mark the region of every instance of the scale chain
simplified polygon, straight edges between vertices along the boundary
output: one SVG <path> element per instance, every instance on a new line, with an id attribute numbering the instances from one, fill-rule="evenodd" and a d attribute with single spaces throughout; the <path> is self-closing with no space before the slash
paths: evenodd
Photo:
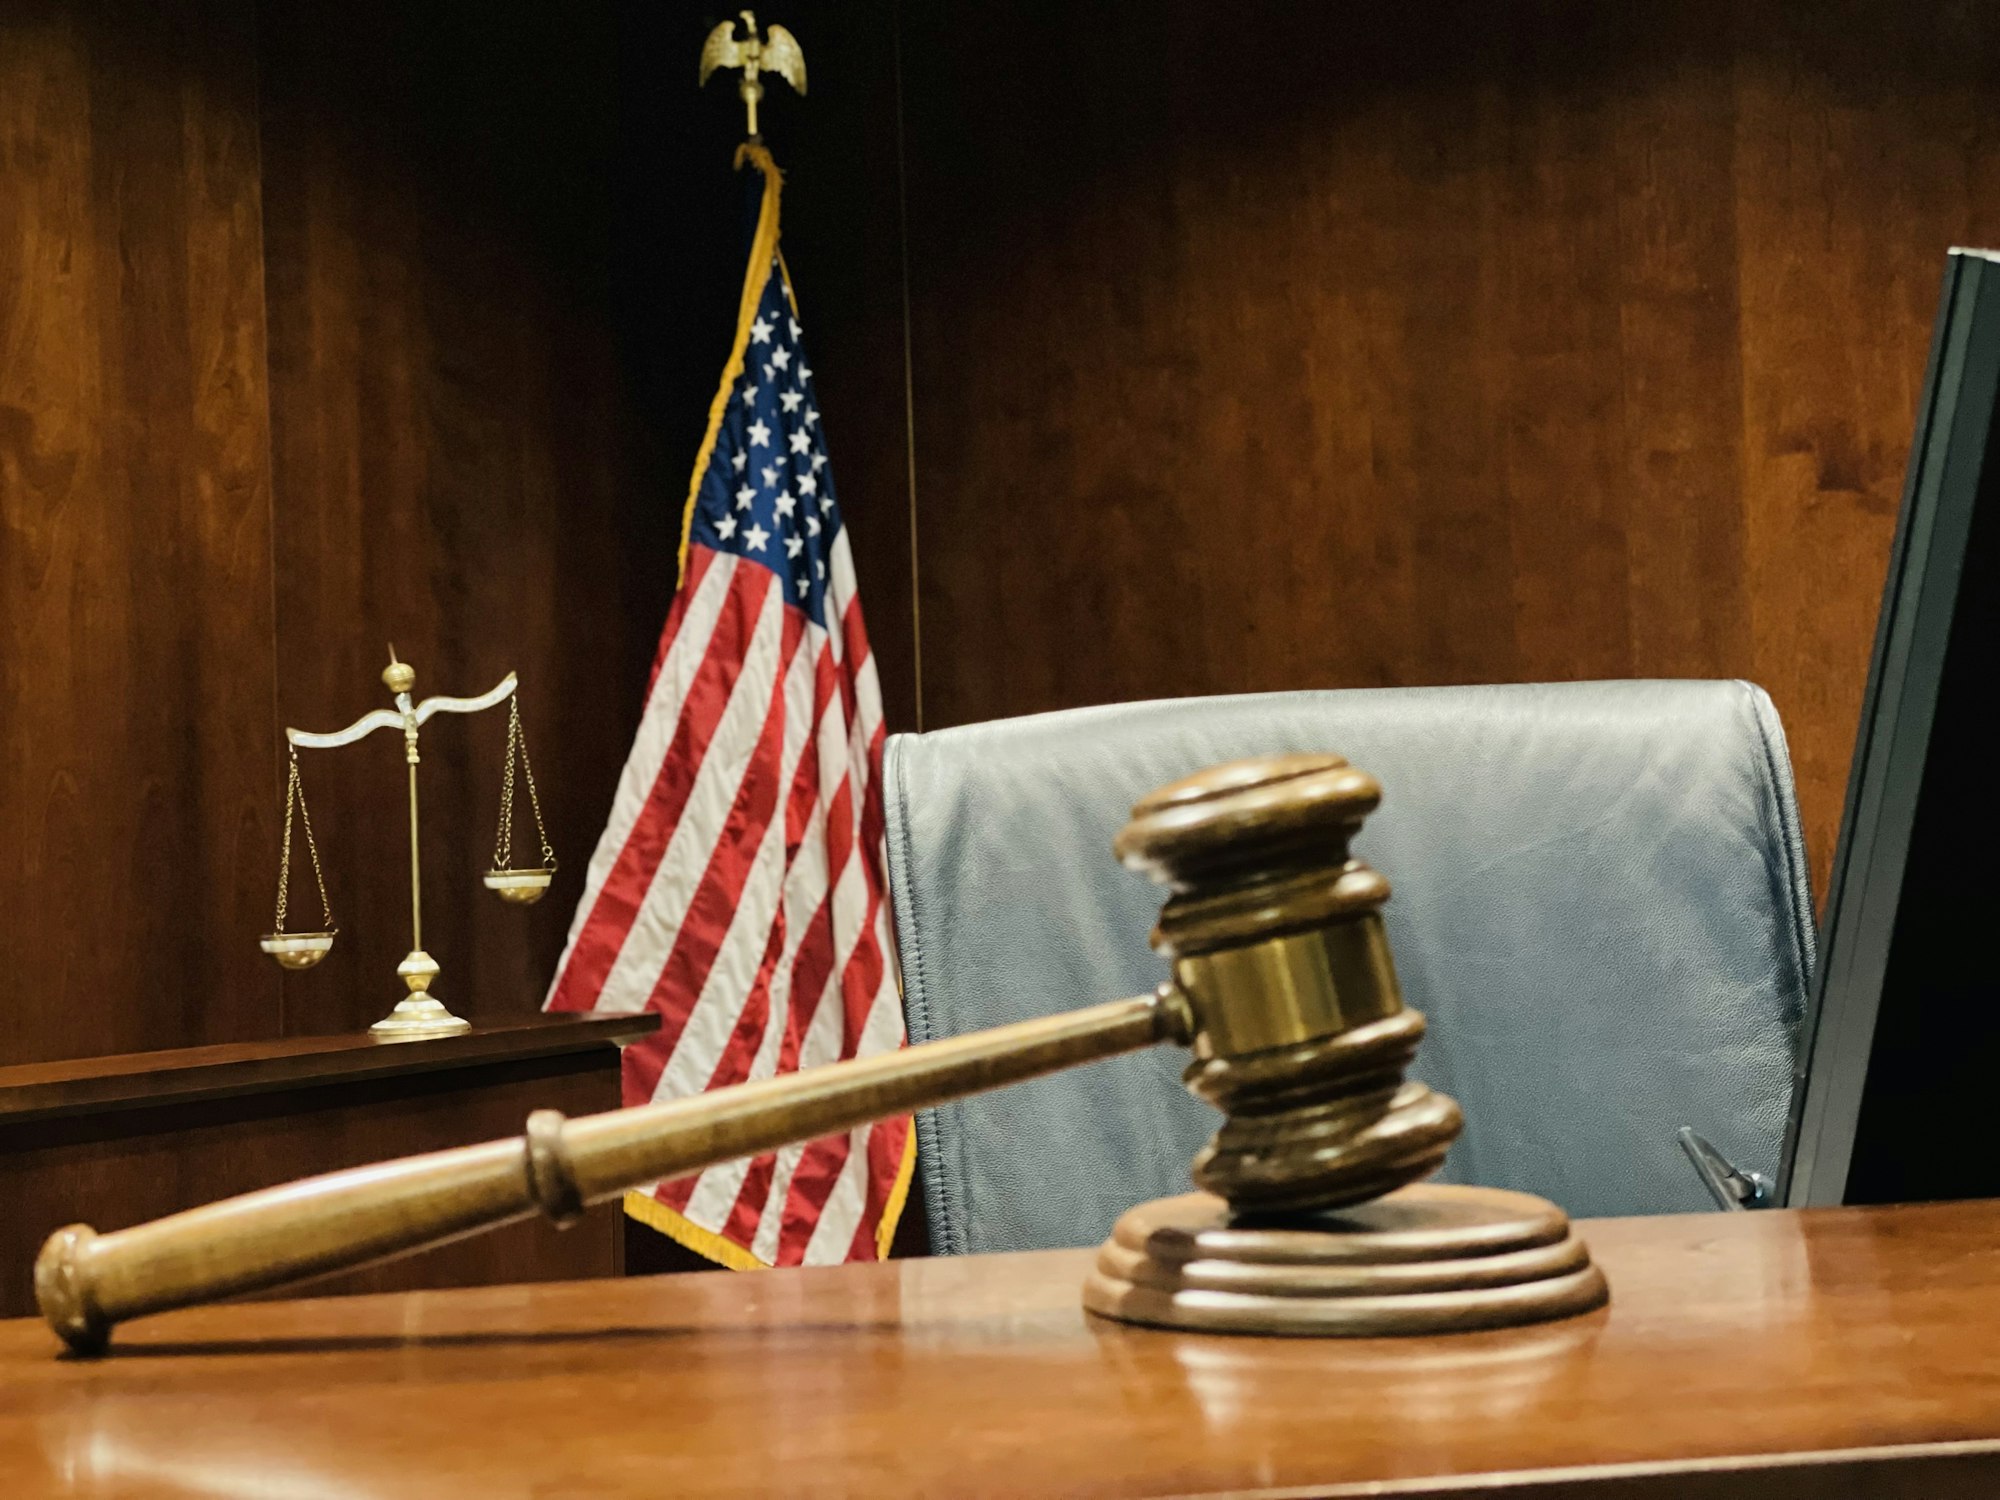
<path id="1" fill-rule="evenodd" d="M 557 862 L 544 825 L 538 794 L 527 752 L 519 711 L 518 694 L 511 700 L 508 740 L 504 764 L 501 804 L 493 867 L 502 871 L 512 869 L 511 849 L 515 780 L 515 764 L 517 756 L 525 779 L 538 836 L 544 868 L 553 872 Z"/>
<path id="2" fill-rule="evenodd" d="M 278 934 L 284 934 L 288 903 L 294 801 L 303 826 L 322 906 L 325 929 L 331 931 L 334 925 L 320 862 L 305 800 L 297 752 L 295 745 L 289 751 L 290 767 L 287 784 L 285 817 L 281 848 L 281 867 L 277 898 L 274 931 Z"/>

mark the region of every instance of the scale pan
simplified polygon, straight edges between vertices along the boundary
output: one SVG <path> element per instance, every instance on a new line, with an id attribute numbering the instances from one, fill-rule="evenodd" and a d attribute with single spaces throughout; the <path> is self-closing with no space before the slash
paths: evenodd
<path id="1" fill-rule="evenodd" d="M 553 872 L 547 868 L 490 870 L 483 877 L 484 884 L 507 902 L 515 904 L 531 904 L 539 900 L 550 886 Z"/>
<path id="2" fill-rule="evenodd" d="M 287 970 L 303 970 L 314 966 L 328 953 L 333 945 L 335 934 L 331 931 L 304 933 L 268 934 L 260 939 L 259 947 Z"/>

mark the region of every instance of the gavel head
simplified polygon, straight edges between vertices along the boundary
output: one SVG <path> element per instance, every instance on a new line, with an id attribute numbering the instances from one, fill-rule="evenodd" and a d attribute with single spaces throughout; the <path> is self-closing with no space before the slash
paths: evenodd
<path id="1" fill-rule="evenodd" d="M 1349 852 L 1350 840 L 1380 800 L 1380 784 L 1336 755 L 1288 754 L 1223 764 L 1157 790 L 1139 802 L 1113 846 L 1121 861 L 1172 889 L 1153 935 L 1192 1011 L 1195 1033 L 1188 1086 L 1223 1111 L 1226 1121 L 1193 1165 L 1196 1185 L 1225 1199 L 1239 1219 L 1310 1212 L 1369 1200 L 1434 1172 L 1463 1125 L 1457 1104 L 1402 1075 L 1426 1029 L 1421 1013 L 1403 1006 L 1381 914 L 1389 882 Z"/>

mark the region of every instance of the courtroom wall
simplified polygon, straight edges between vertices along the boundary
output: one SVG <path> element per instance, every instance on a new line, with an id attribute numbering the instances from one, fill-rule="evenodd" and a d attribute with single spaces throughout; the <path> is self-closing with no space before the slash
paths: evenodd
<path id="1" fill-rule="evenodd" d="M 1986 7 L 1800 3 L 1609 6 L 1569 0 L 1458 0 L 1435 6 L 1158 3 L 982 5 L 956 1 L 901 8 L 924 722 L 926 727 L 1136 697 L 1296 688 L 1665 675 L 1745 676 L 1769 688 L 1788 726 L 1816 877 L 1825 884 L 1945 248 L 2000 241 L 2000 13 Z"/>
<path id="2" fill-rule="evenodd" d="M 423 740 L 425 944 L 445 966 L 437 993 L 475 1020 L 536 1010 L 633 732 L 672 582 L 679 505 L 732 327 L 741 265 L 742 185 L 729 168 L 742 117 L 722 85 L 696 93 L 693 60 L 713 15 L 693 5 L 464 0 L 51 0 L 0 10 L 0 1063 L 360 1029 L 389 1008 L 409 934 L 402 763 L 388 742 L 304 757 L 306 783 L 341 935 L 321 968 L 283 977 L 254 946 L 272 920 L 285 767 L 279 725 L 333 728 L 387 701 L 377 678 L 392 639 L 427 691 L 477 691 L 517 669 L 536 778 L 562 868 L 540 906 L 505 908 L 477 885 L 494 837 L 506 715 L 436 721 Z M 862 565 L 900 580 L 873 609 L 887 662 L 911 637 L 900 277 L 895 92 L 887 6 L 812 3 L 793 18 L 817 43 L 814 130 L 775 99 L 770 117 L 796 138 L 787 245 L 814 265 L 802 288 L 840 453 L 844 508 L 884 555 Z M 318 920 L 302 871 L 291 926 Z"/>
<path id="3" fill-rule="evenodd" d="M 151 6 L 56 5 L 0 11 L 0 984 L 0 1063 L 272 1033 L 278 986 L 252 942 L 270 919 L 274 738 L 271 532 L 253 15 L 248 0 L 170 0 Z"/>
<path id="4" fill-rule="evenodd" d="M 1828 861 L 1942 254 L 1949 243 L 2000 241 L 1996 22 L 1980 7 L 1693 3 L 1634 12 L 1570 1 L 1341 6 L 796 0 L 781 18 L 807 45 L 813 93 L 766 99 L 767 132 L 787 173 L 786 234 L 893 729 L 1160 694 L 1645 674 L 1742 674 L 1770 687 L 1790 728 L 1817 873 Z M 671 584 L 672 531 L 733 315 L 743 204 L 727 163 L 740 123 L 724 82 L 696 92 L 691 58 L 719 11 L 687 5 L 258 0 L 44 0 L 0 10 L 0 1008 L 0 1062 L 351 1029 L 385 1010 L 406 938 L 399 766 L 388 748 L 315 756 L 305 767 L 343 936 L 327 965 L 283 981 L 253 945 L 271 919 L 285 722 L 333 726 L 382 701 L 375 675 L 391 638 L 432 690 L 478 689 L 514 666 L 562 872 L 548 901 L 520 913 L 476 887 L 490 847 L 504 719 L 444 724 L 425 738 L 427 927 L 445 998 L 475 1017 L 531 1011 L 553 963 L 632 729 Z"/>

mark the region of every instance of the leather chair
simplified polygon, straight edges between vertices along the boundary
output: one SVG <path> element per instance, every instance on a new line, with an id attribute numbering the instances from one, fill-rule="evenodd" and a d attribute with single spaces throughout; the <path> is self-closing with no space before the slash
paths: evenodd
<path id="1" fill-rule="evenodd" d="M 1690 1124 L 1743 1169 L 1776 1174 L 1789 1110 L 1814 944 L 1805 861 L 1783 731 L 1767 695 L 1744 682 L 1633 682 L 1302 692 L 1115 705 L 891 738 L 884 769 L 888 854 L 910 1040 L 923 1041 L 1150 990 L 1167 972 L 1145 941 L 1164 893 L 1112 861 L 1109 842 L 1140 794 L 1211 763 L 1276 750 L 1334 750 L 1379 777 L 1385 797 L 1354 846 L 1396 889 L 1386 915 L 1406 999 L 1431 1022 L 1414 1074 L 1462 1102 L 1468 1123 L 1439 1179 L 1529 1189 L 1582 1216 L 1698 1211 L 1711 1203 L 1675 1140 Z M 957 1254 L 1091 1244 L 1134 1202 L 1188 1190 L 1188 1163 L 1220 1117 L 1183 1091 L 1179 1050 L 1160 1048 L 941 1107 L 918 1117 L 919 1157 L 934 1252 Z"/>

